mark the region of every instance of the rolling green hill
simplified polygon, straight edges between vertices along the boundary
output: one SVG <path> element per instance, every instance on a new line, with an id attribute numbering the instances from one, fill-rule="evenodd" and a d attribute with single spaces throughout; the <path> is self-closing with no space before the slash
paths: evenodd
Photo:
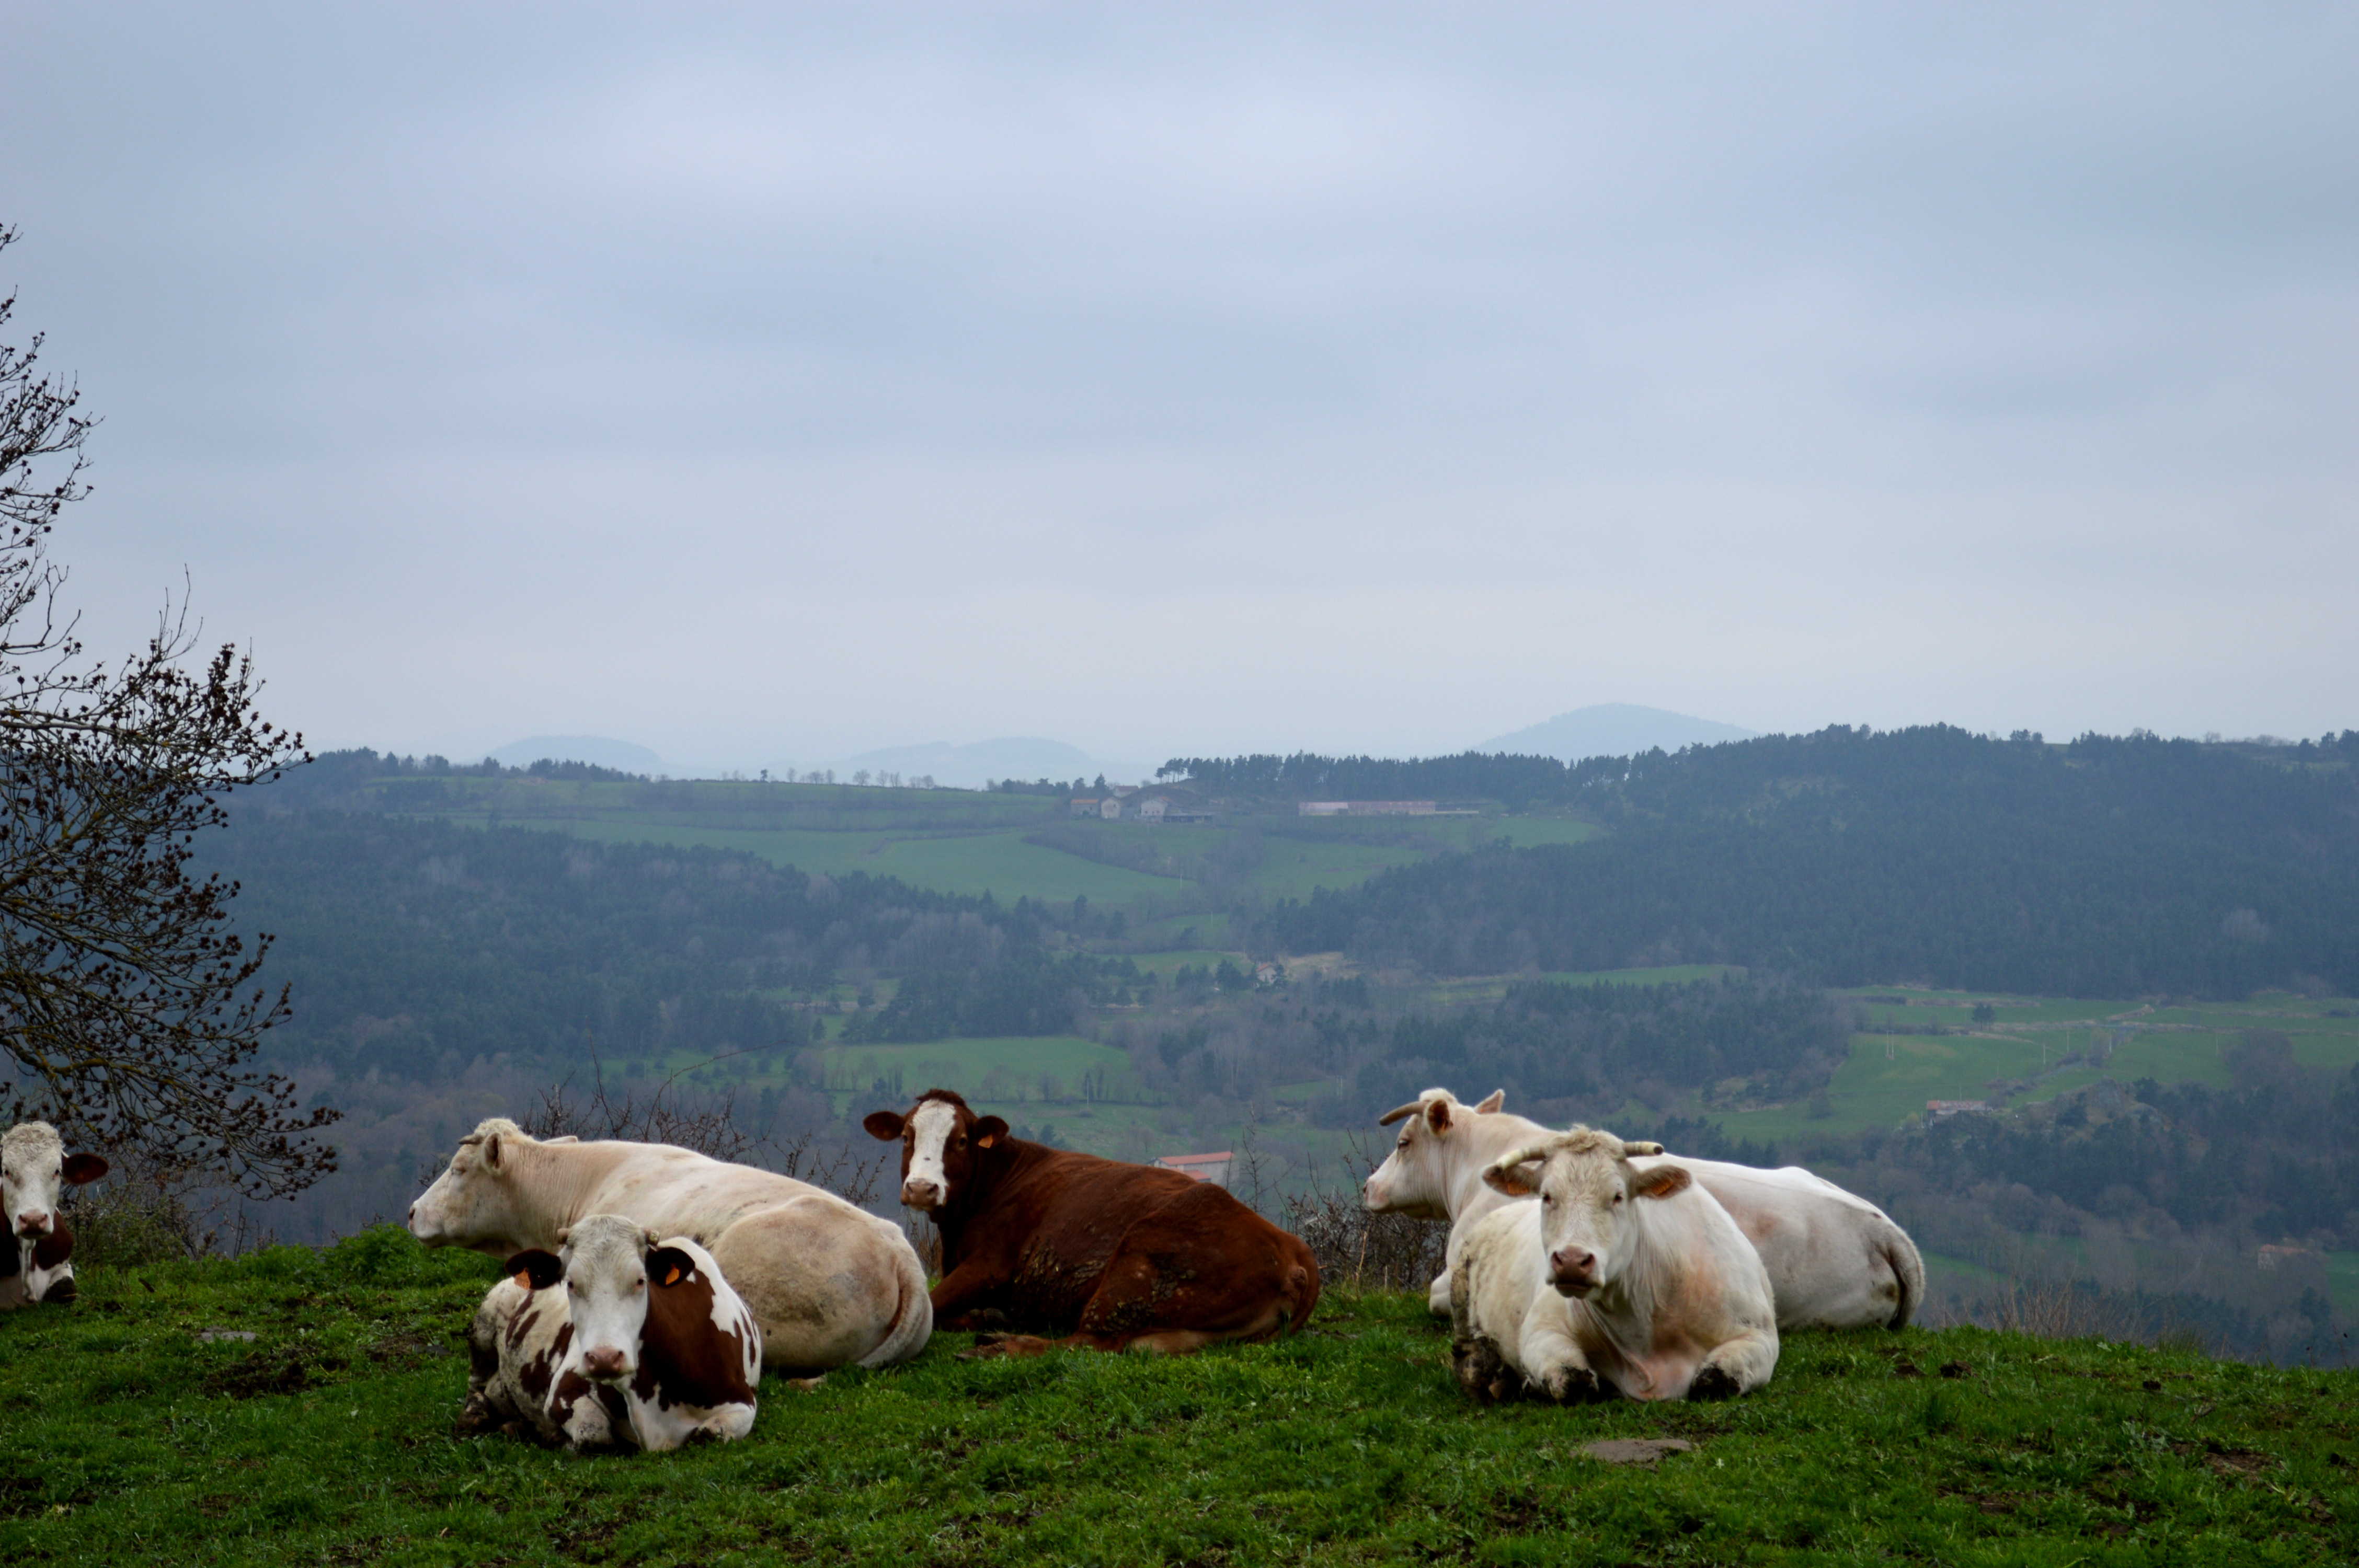
<path id="1" fill-rule="evenodd" d="M 1299 818 L 1288 805 L 1273 814 L 1228 812 L 1211 824 L 1161 825 L 1072 819 L 1061 796 L 966 791 L 728 781 L 648 781 L 462 768 L 431 772 L 365 752 L 331 753 L 265 794 L 291 806 L 550 830 L 605 843 L 739 851 L 812 874 L 868 873 L 941 893 L 1066 903 L 1077 898 L 1152 920 L 1175 904 L 1187 907 L 1238 895 L 1275 901 L 1353 886 L 1386 870 L 1503 841 L 1524 847 L 1578 843 L 1595 832 L 1593 825 L 1565 816 L 1364 820 Z M 1195 921 L 1226 923 L 1217 908 Z"/>

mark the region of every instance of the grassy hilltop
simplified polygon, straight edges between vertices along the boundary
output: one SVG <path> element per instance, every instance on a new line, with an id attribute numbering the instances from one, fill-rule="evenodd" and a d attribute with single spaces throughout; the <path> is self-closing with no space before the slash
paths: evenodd
<path id="1" fill-rule="evenodd" d="M 1977 1331 L 1796 1336 L 1767 1390 L 1725 1405 L 1474 1410 L 1451 1386 L 1443 1335 L 1413 1297 L 1330 1291 L 1308 1332 L 1288 1342 L 1170 1360 L 1067 1354 L 1023 1363 L 959 1361 L 947 1335 L 908 1368 L 837 1373 L 811 1395 L 770 1387 L 749 1440 L 655 1458 L 577 1460 L 506 1440 L 449 1436 L 466 1373 L 459 1336 L 495 1267 L 472 1255 L 424 1252 L 398 1232 L 378 1228 L 321 1252 L 286 1248 L 236 1260 L 88 1273 L 82 1304 L 0 1317 L 0 1552 L 16 1562 L 419 1563 L 842 1562 L 886 1563 L 1814 1562 L 1831 1559 L 2056 1564 L 2339 1563 L 2359 1555 L 2359 1374 L 2266 1368 L 2092 1341 L 2059 1343 Z M 1649 1469 L 1583 1457 L 1584 1444 L 1631 1436 L 1680 1436 L 1698 1445 Z"/>

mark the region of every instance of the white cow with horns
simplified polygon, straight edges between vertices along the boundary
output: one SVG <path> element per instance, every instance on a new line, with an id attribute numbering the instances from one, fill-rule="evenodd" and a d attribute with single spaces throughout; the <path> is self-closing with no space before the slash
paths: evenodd
<path id="1" fill-rule="evenodd" d="M 1906 1232 L 1874 1205 L 1799 1167 L 1768 1169 L 1664 1154 L 1657 1143 L 1626 1145 L 1637 1169 L 1675 1162 L 1717 1200 L 1759 1252 L 1772 1281 L 1780 1332 L 1817 1328 L 1902 1327 L 1924 1295 L 1924 1271 L 1919 1254 Z M 1401 1123 L 1395 1148 L 1364 1184 L 1364 1200 L 1370 1211 L 1401 1213 L 1451 1221 L 1447 1262 L 1454 1264 L 1473 1225 L 1498 1207 L 1516 1201 L 1485 1183 L 1482 1173 L 1506 1152 L 1553 1137 L 1553 1129 L 1501 1110 L 1504 1090 L 1469 1107 L 1446 1089 L 1437 1088 L 1386 1114 L 1381 1124 Z M 1432 1282 L 1429 1304 L 1437 1317 L 1449 1315 L 1450 1275 L 1447 1268 Z"/>
<path id="2" fill-rule="evenodd" d="M 5 1215 L 11 1238 L 0 1246 L 0 1307 L 71 1303 L 78 1294 L 71 1260 L 74 1236 L 59 1212 L 64 1186 L 92 1183 L 108 1173 L 108 1162 L 94 1153 L 66 1154 L 59 1130 L 43 1120 L 16 1125 L 0 1137 L 0 1212 Z"/>
<path id="3" fill-rule="evenodd" d="M 760 1325 L 766 1368 L 788 1378 L 807 1378 L 849 1363 L 875 1368 L 908 1360 L 926 1346 L 934 1322 L 924 1271 L 901 1228 L 808 1183 L 672 1146 L 620 1141 L 537 1140 L 506 1119 L 495 1117 L 462 1141 L 446 1171 L 409 1208 L 408 1227 L 427 1246 L 459 1245 L 505 1260 L 522 1251 L 555 1249 L 569 1228 L 592 1214 L 615 1214 L 663 1237 L 687 1237 L 708 1251 Z"/>
<path id="4" fill-rule="evenodd" d="M 1499 1207 L 1473 1227 L 1452 1271 L 1452 1357 L 1462 1387 L 1479 1400 L 1511 1397 L 1527 1388 L 1563 1402 L 1623 1396 L 1644 1400 L 1725 1398 L 1763 1387 L 1773 1374 L 1780 1347 L 1769 1281 L 1758 1255 L 1723 1208 L 1677 1163 L 1636 1169 L 1623 1141 L 1609 1132 L 1578 1127 L 1506 1153 L 1484 1169 L 1484 1180 L 1508 1196 L 1538 1195 L 1540 1202 Z"/>

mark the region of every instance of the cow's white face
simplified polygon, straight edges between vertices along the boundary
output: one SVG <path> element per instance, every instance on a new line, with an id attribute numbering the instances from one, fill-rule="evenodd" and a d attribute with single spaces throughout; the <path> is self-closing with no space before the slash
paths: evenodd
<path id="1" fill-rule="evenodd" d="M 1404 1214 L 1421 1218 L 1444 1219 L 1450 1218 L 1442 1144 L 1460 1118 L 1469 1113 L 1449 1090 L 1429 1090 L 1417 1103 L 1388 1114 L 1381 1125 L 1398 1120 L 1401 1126 L 1392 1152 L 1364 1184 L 1364 1205 L 1370 1212 Z"/>
<path id="2" fill-rule="evenodd" d="M 516 1124 L 505 1119 L 490 1119 L 462 1141 L 444 1173 L 409 1206 L 408 1229 L 427 1246 L 464 1246 L 503 1257 L 530 1243 L 532 1238 L 518 1234 L 517 1204 L 511 1178 L 511 1150 L 529 1141 Z"/>
<path id="3" fill-rule="evenodd" d="M 9 1230 L 19 1241 L 37 1242 L 49 1237 L 56 1228 L 63 1186 L 84 1184 L 107 1173 L 105 1160 L 84 1152 L 67 1157 L 60 1133 L 47 1122 L 29 1122 L 14 1127 L 0 1138 L 0 1213 L 5 1213 Z"/>
<path id="4" fill-rule="evenodd" d="M 946 1204 L 951 1189 L 948 1163 L 955 1141 L 962 1153 L 965 1138 L 960 1126 L 957 1108 L 943 1100 L 922 1101 L 908 1117 L 904 1135 L 908 1143 L 901 1197 L 905 1205 L 927 1211 Z"/>
<path id="5" fill-rule="evenodd" d="M 1637 1249 L 1638 1228 L 1632 1217 L 1636 1203 L 1666 1198 L 1686 1188 L 1691 1178 L 1682 1166 L 1664 1165 L 1641 1173 L 1628 1163 L 1627 1153 L 1660 1152 L 1652 1144 L 1626 1144 L 1612 1134 L 1579 1127 L 1541 1145 L 1513 1152 L 1485 1169 L 1484 1181 L 1511 1197 L 1538 1193 L 1542 1207 L 1541 1236 L 1549 1281 L 1560 1294 L 1582 1298 L 1623 1278 Z"/>
<path id="6" fill-rule="evenodd" d="M 574 1355 L 583 1375 L 595 1382 L 625 1382 L 638 1371 L 640 1346 L 648 1312 L 651 1251 L 658 1241 L 652 1233 L 620 1216 L 602 1215 L 586 1217 L 566 1230 L 560 1250 Z M 678 1252 L 653 1252 L 653 1260 L 677 1268 Z"/>

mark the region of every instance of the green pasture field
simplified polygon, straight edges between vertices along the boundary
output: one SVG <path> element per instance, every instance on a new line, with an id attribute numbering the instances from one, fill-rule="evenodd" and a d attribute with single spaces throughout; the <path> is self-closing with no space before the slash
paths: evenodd
<path id="1" fill-rule="evenodd" d="M 1175 880 L 1093 861 L 1026 841 L 1021 831 L 897 836 L 892 833 L 744 830 L 621 821 L 549 823 L 579 837 L 613 843 L 647 843 L 741 850 L 807 872 L 841 875 L 857 871 L 899 878 L 916 887 L 970 896 L 990 892 L 1003 904 L 1023 897 L 1062 903 L 1085 895 L 1094 903 L 1120 905 L 1147 895 L 1168 894 L 1185 885 Z"/>
<path id="2" fill-rule="evenodd" d="M 1868 1006 L 1873 1022 L 1940 1025 L 1962 1033 L 1931 1035 L 1867 1032 L 1853 1036 L 1849 1057 L 1829 1083 L 1829 1116 L 1812 1120 L 1801 1103 L 1741 1111 L 1706 1110 L 1733 1135 L 1767 1141 L 1890 1127 L 1924 1110 L 1929 1098 L 1984 1100 L 1994 1079 L 2036 1080 L 2007 1105 L 2028 1105 L 2109 1077 L 2125 1086 L 2143 1077 L 2224 1087 L 2232 1081 L 2225 1055 L 2245 1029 L 2263 1028 L 2284 1033 L 2302 1065 L 2341 1072 L 2359 1064 L 2359 1018 L 2333 1018 L 2332 1011 L 2354 1011 L 2348 1001 L 2299 1002 L 2272 994 L 2243 1002 L 2148 1009 L 2131 1000 L 2062 1000 L 1948 993 L 1935 998 L 1940 1005 Z M 2087 1050 L 2102 1037 L 2120 1040 L 2102 1067 L 2086 1064 L 2057 1071 L 2060 1056 Z M 1972 1022 L 1971 1009 L 1976 1000 L 1990 1002 L 1997 1017 L 1987 1025 Z M 1904 994 L 1904 988 L 1870 988 L 1867 996 Z"/>
<path id="3" fill-rule="evenodd" d="M 1067 1093 L 1077 1095 L 1083 1073 L 1103 1067 L 1116 1087 L 1130 1075 L 1128 1058 L 1123 1051 L 1076 1036 L 946 1039 L 913 1044 L 834 1044 L 803 1050 L 796 1065 L 798 1075 L 822 1069 L 840 1116 L 851 1098 L 867 1097 L 875 1078 L 897 1072 L 910 1099 L 929 1087 L 947 1087 L 981 1105 L 984 1079 L 996 1069 L 1024 1087 L 1024 1098 L 1011 1095 L 987 1102 L 993 1110 L 1003 1115 L 1018 1107 L 1027 1108 L 1027 1121 L 1046 1114 L 1055 1119 L 1062 1106 L 1038 1104 L 1038 1081 L 1044 1073 L 1058 1077 Z"/>
<path id="4" fill-rule="evenodd" d="M 900 1368 L 837 1371 L 811 1393 L 769 1384 L 747 1439 L 653 1456 L 576 1458 L 507 1438 L 450 1435 L 467 1376 L 461 1335 L 496 1265 L 472 1254 L 428 1253 L 388 1227 L 318 1251 L 281 1248 L 244 1260 L 84 1272 L 82 1303 L 0 1318 L 0 1549 L 12 1562 L 76 1563 L 760 1563 L 948 1564 L 1812 1563 L 1834 1560 L 2042 1565 L 2335 1563 L 2359 1556 L 2359 1376 L 2212 1363 L 2195 1354 L 1956 1330 L 1790 1336 L 1768 1387 L 1725 1404 L 1474 1407 L 1457 1395 L 1422 1294 L 1328 1292 L 1308 1331 L 1282 1342 L 1168 1358 L 1059 1352 L 1030 1361 L 959 1359 L 965 1336 L 945 1335 Z M 1697 1445 L 1650 1468 L 1588 1458 L 1587 1443 L 1674 1436 Z M 199 1340 L 212 1326 L 254 1333 L 253 1342 Z"/>
<path id="5" fill-rule="evenodd" d="M 734 849 L 810 872 L 887 874 L 940 892 L 1068 903 L 1079 895 L 1108 907 L 1148 906 L 1190 882 L 1026 842 L 1026 835 L 1066 818 L 1050 798 L 974 792 L 710 781 L 672 781 L 635 784 L 530 778 L 386 780 L 367 787 L 386 809 L 478 825 L 493 823 L 560 831 L 596 841 Z M 1577 842 L 1594 833 L 1593 826 L 1563 816 L 1360 820 L 1236 816 L 1204 825 L 1102 824 L 1092 831 L 1182 858 L 1212 852 L 1243 830 L 1262 832 L 1262 859 L 1246 880 L 1266 899 L 1304 898 L 1316 889 L 1351 887 L 1391 867 L 1506 838 L 1520 845 Z M 1218 946 L 1229 941 L 1226 914 L 1166 917 L 1174 941 Z"/>

